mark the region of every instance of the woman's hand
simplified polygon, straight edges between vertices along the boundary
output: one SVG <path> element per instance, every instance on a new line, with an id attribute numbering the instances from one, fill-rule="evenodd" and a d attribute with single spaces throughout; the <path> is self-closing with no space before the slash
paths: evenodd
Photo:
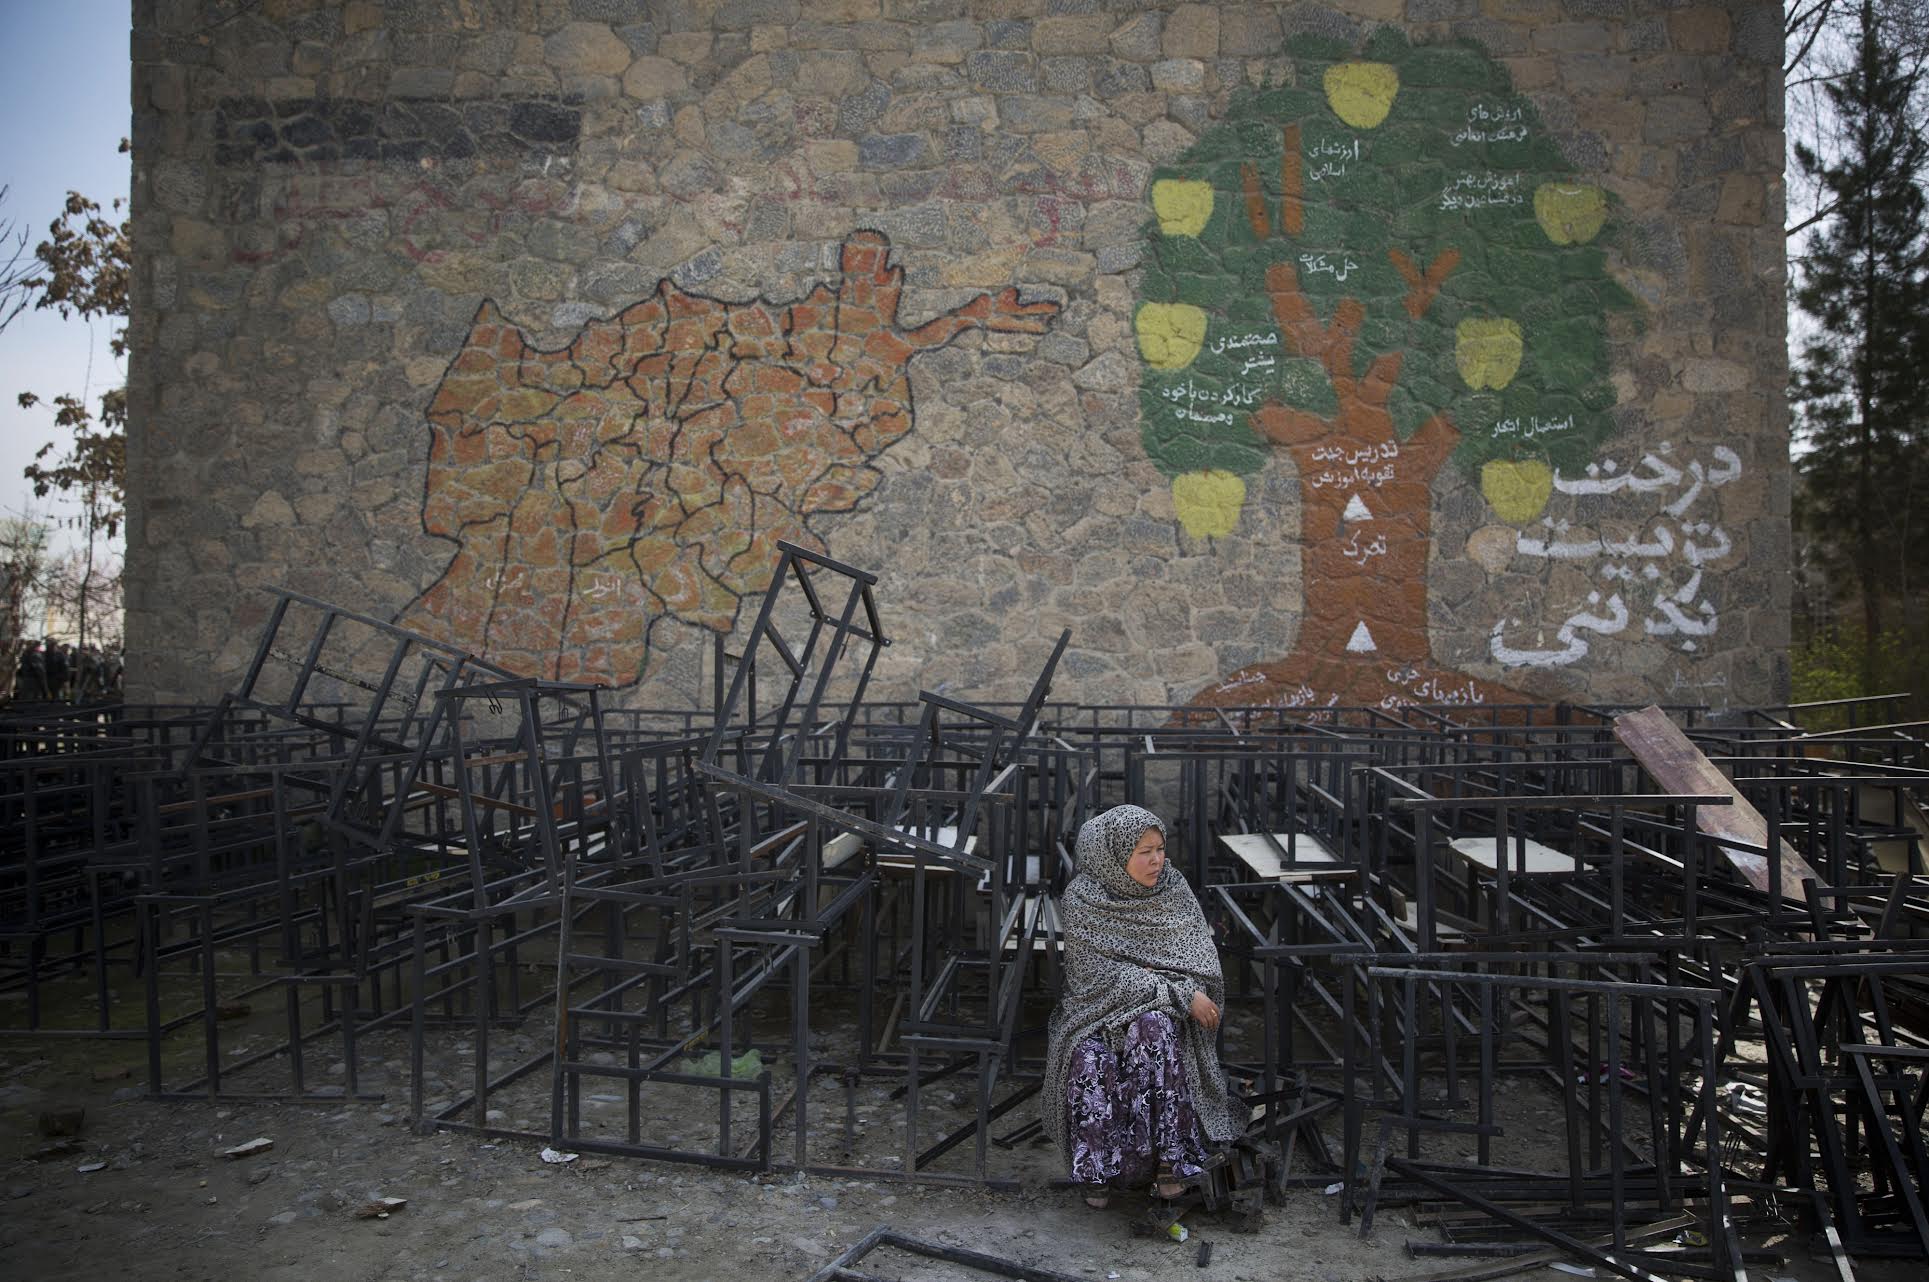
<path id="1" fill-rule="evenodd" d="M 1215 1031 L 1220 1024 L 1221 1012 L 1203 990 L 1195 990 L 1190 1003 L 1190 1014 L 1195 1021 L 1208 1031 Z"/>

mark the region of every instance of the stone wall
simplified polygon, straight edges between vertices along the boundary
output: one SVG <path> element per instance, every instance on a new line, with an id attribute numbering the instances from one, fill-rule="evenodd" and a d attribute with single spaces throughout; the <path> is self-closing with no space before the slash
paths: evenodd
<path id="1" fill-rule="evenodd" d="M 1333 4 L 1128 4 L 1089 0 L 285 0 L 135 0 L 128 682 L 139 697 L 206 699 L 234 682 L 264 615 L 263 585 L 285 585 L 457 642 L 524 672 L 622 685 L 629 703 L 686 703 L 698 695 L 710 641 L 766 583 L 780 538 L 877 570 L 894 640 L 878 674 L 891 694 L 937 685 L 987 698 L 1021 694 L 1062 626 L 1074 629 L 1058 693 L 1094 701 L 1330 704 L 1554 699 L 1761 702 L 1784 697 L 1789 562 L 1779 6 L 1631 0 L 1347 0 Z"/>

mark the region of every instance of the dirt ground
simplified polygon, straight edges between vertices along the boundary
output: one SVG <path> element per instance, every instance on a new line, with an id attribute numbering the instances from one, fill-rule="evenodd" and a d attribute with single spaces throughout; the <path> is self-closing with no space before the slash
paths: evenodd
<path id="1" fill-rule="evenodd" d="M 1152 1279 L 1191 1271 L 1196 1247 L 1129 1236 L 1125 1208 L 1093 1213 L 1069 1191 L 1035 1188 L 1006 1195 L 827 1179 L 749 1178 L 686 1167 L 584 1157 L 562 1168 L 541 1163 L 537 1146 L 450 1136 L 419 1137 L 366 1104 L 334 1112 L 289 1106 L 236 1107 L 103 1100 L 90 1114 L 84 1152 L 42 1162 L 14 1162 L 7 1170 L 0 1275 L 26 1279 L 90 1279 L 103 1272 L 155 1279 L 489 1279 L 544 1278 L 801 1279 L 881 1221 L 925 1238 L 1094 1277 Z M 1246 1237 L 1208 1230 L 1216 1246 L 1206 1277 L 1352 1279 L 1378 1273 L 1388 1242 L 1360 1243 L 1333 1225 L 1310 1194 L 1275 1215 L 1264 1234 Z M 16 1149 L 38 1143 L 19 1122 L 33 1089 L 10 1083 L 8 1141 Z M 409 1199 L 389 1220 L 356 1220 L 353 1213 L 375 1195 Z M 231 1161 L 220 1150 L 258 1135 L 275 1140 L 272 1152 Z M 963 1276 L 943 1265 L 907 1263 L 909 1278 Z M 83 1175 L 78 1167 L 105 1160 L 108 1168 Z"/>
<path id="2" fill-rule="evenodd" d="M 394 1026 L 358 1039 L 358 1098 L 320 1104 L 165 1102 L 146 1098 L 146 1041 L 14 1036 L 0 1040 L 0 1279 L 151 1279 L 489 1282 L 549 1278 L 646 1278 L 677 1282 L 801 1282 L 880 1223 L 923 1239 L 1097 1280 L 1217 1279 L 1221 1282 L 1359 1282 L 1424 1278 L 1473 1261 L 1409 1256 L 1405 1243 L 1439 1240 L 1407 1207 L 1382 1206 L 1370 1238 L 1339 1222 L 1335 1198 L 1296 1188 L 1253 1235 L 1194 1213 L 1185 1244 L 1130 1233 L 1145 1199 L 1121 1194 L 1101 1213 L 1060 1185 L 1056 1151 L 1043 1142 L 992 1153 L 992 1174 L 1017 1178 L 1017 1193 L 784 1174 L 762 1177 L 585 1153 L 562 1165 L 545 1164 L 540 1143 L 409 1129 L 407 1034 Z M 813 1163 L 891 1167 L 903 1140 L 889 1079 L 866 1080 L 852 1100 L 857 1149 L 843 1149 L 844 1094 L 833 1078 L 818 1079 L 811 1092 Z M 1506 1134 L 1495 1141 L 1495 1164 L 1554 1170 L 1560 1119 L 1553 1090 L 1510 1078 L 1498 1086 Z M 664 1087 L 639 1118 L 645 1140 L 690 1148 L 715 1121 L 713 1092 Z M 431 1111 L 472 1081 L 477 1051 L 466 1020 L 432 1032 L 424 1090 Z M 257 993 L 221 1022 L 220 1058 L 237 1066 L 285 1038 L 281 1005 Z M 549 1108 L 546 1070 L 489 1097 L 491 1124 L 540 1133 Z M 986 1282 L 987 1274 L 883 1250 L 862 1264 L 865 1275 L 908 1282 Z M 1822 1282 L 1836 1273 L 1800 1236 L 1748 1242 L 1781 1251 L 1783 1262 L 1752 1267 L 1750 1277 Z M 623 1097 L 607 1078 L 585 1078 L 582 1134 L 623 1137 Z M 922 1097 L 926 1143 L 969 1117 L 969 1091 L 954 1079 L 927 1087 Z M 179 1087 L 203 1071 L 206 1050 L 191 1023 L 163 1043 L 163 1080 Z M 533 1024 L 492 1034 L 487 1051 L 492 1076 L 542 1050 L 550 1033 Z M 848 1053 L 853 1012 L 831 996 L 813 1021 L 812 1047 L 833 1059 Z M 286 1091 L 287 1061 L 281 1056 L 223 1076 L 227 1091 Z M 77 979 L 49 986 L 53 1027 L 90 1020 L 87 984 Z M 310 1045 L 308 1086 L 341 1093 L 340 1039 Z M 41 1114 L 84 1108 L 83 1129 L 70 1149 L 48 1155 Z M 1858 1264 L 1860 1282 L 1920 1282 L 1920 1261 Z M 140 1028 L 140 990 L 132 984 L 112 989 L 115 1026 Z M 753 1022 L 768 1044 L 781 1043 L 787 1003 L 773 999 Z M 170 974 L 163 1009 L 190 1009 L 199 981 Z M 1244 1060 L 1258 1019 L 1228 1019 L 1227 1052 Z M 738 1108 L 732 1146 L 741 1152 L 755 1134 L 753 1108 Z M 248 983 L 240 954 L 224 954 L 224 987 Z M 385 1218 L 357 1218 L 377 1198 L 406 1199 Z M 272 1148 L 233 1160 L 224 1151 L 260 1137 Z M 960 1173 L 969 1167 L 967 1143 L 937 1164 Z M 1513 1276 L 1548 1282 L 1576 1275 L 1536 1267 Z M 789 1064 L 767 1063 L 776 1082 L 790 1081 Z M 0 998 L 0 1016 L 19 1017 L 18 1001 Z M 1201 1240 L 1213 1243 L 1208 1266 L 1196 1266 Z M 788 1128 L 778 1125 L 778 1153 L 788 1154 Z M 308 1007 L 303 1026 L 316 1028 L 321 1012 Z M 1015 1112 L 994 1134 L 1025 1120 Z"/>
<path id="3" fill-rule="evenodd" d="M 930 1188 L 889 1181 L 749 1176 L 585 1154 L 563 1166 L 544 1164 L 538 1144 L 410 1133 L 401 1100 L 326 1106 L 155 1102 L 142 1097 L 139 1044 L 0 1045 L 0 1146 L 7 1159 L 0 1230 L 0 1277 L 91 1280 L 101 1274 L 161 1279 L 531 1279 L 535 1278 L 802 1279 L 881 1222 L 922 1238 L 1094 1278 L 1351 1279 L 1375 1275 L 1401 1256 L 1396 1237 L 1362 1243 L 1333 1222 L 1328 1201 L 1310 1192 L 1272 1213 L 1262 1234 L 1241 1236 L 1208 1221 L 1186 1245 L 1130 1235 L 1136 1199 L 1121 1196 L 1105 1213 L 1092 1211 L 1070 1190 L 1050 1187 L 1048 1149 L 1026 1155 L 1025 1168 L 1040 1173 L 1016 1193 Z M 40 1112 L 79 1105 L 87 1109 L 80 1150 L 36 1161 Z M 935 1282 L 984 1277 L 935 1262 L 882 1253 L 868 1257 L 866 1272 Z M 376 1196 L 408 1199 L 385 1220 L 355 1217 Z M 272 1150 L 238 1160 L 222 1151 L 259 1136 L 273 1140 Z M 1208 1269 L 1193 1266 L 1201 1237 L 1215 1243 Z M 128 1064 L 135 1076 L 94 1082 Z"/>
<path id="4" fill-rule="evenodd" d="M 1330 1197 L 1300 1189 L 1251 1236 L 1202 1218 L 1184 1245 L 1129 1234 L 1137 1199 L 1121 1197 L 1105 1212 L 1092 1211 L 1069 1189 L 1051 1187 L 1049 1150 L 1030 1153 L 1021 1192 L 921 1188 L 888 1181 L 743 1176 L 686 1166 L 584 1156 L 558 1167 L 539 1160 L 539 1144 L 409 1132 L 402 1097 L 329 1105 L 158 1103 L 142 1097 L 142 1044 L 17 1039 L 0 1044 L 0 1277 L 50 1282 L 59 1279 L 435 1279 L 636 1278 L 757 1282 L 802 1279 L 880 1222 L 922 1238 L 1096 1279 L 1216 1278 L 1232 1282 L 1336 1282 L 1431 1275 L 1457 1262 L 1407 1256 L 1405 1241 L 1434 1239 L 1401 1208 L 1384 1209 L 1369 1240 L 1339 1223 Z M 41 1112 L 78 1106 L 87 1111 L 77 1150 L 34 1161 Z M 863 1265 L 875 1277 L 943 1282 L 984 1277 L 928 1260 L 880 1252 Z M 1783 1265 L 1757 1266 L 1750 1276 L 1820 1281 L 1833 1272 L 1792 1239 Z M 1919 1277 L 1919 1263 L 1859 1268 L 1858 1276 L 1883 1282 Z M 388 1219 L 357 1219 L 356 1213 L 377 1196 L 407 1199 Z M 232 1160 L 223 1151 L 259 1136 L 274 1141 L 269 1151 Z M 1574 1276 L 1538 1269 L 1517 1275 L 1538 1282 Z M 1208 1267 L 1195 1267 L 1200 1240 L 1214 1243 Z"/>

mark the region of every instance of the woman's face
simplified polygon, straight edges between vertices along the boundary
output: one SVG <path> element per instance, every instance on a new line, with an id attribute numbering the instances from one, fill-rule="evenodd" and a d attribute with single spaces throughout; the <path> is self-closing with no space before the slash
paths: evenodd
<path id="1" fill-rule="evenodd" d="M 1163 834 L 1157 828 L 1149 828 L 1141 835 L 1128 859 L 1126 867 L 1129 876 L 1140 885 L 1151 889 L 1156 885 L 1165 864 L 1165 846 Z"/>

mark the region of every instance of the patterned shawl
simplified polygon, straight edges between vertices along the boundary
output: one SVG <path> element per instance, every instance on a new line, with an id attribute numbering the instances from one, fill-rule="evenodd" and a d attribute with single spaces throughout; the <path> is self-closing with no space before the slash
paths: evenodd
<path id="1" fill-rule="evenodd" d="M 1062 1150 L 1066 1148 L 1065 1084 L 1072 1052 L 1085 1039 L 1097 1036 L 1116 1052 L 1122 1047 L 1124 1030 L 1138 1016 L 1154 1009 L 1169 1013 L 1180 1031 L 1181 1054 L 1196 1113 L 1208 1139 L 1229 1142 L 1240 1130 L 1211 1034 L 1190 1017 L 1191 995 L 1200 989 L 1223 1008 L 1224 982 L 1212 934 L 1191 888 L 1170 861 L 1153 887 L 1142 886 L 1126 871 L 1129 858 L 1140 837 L 1149 829 L 1167 830 L 1154 814 L 1136 805 L 1120 805 L 1090 819 L 1079 830 L 1075 853 L 1076 874 L 1059 900 L 1064 943 L 1064 987 L 1049 1024 L 1047 1055 L 1040 1105 L 1042 1125 Z"/>

